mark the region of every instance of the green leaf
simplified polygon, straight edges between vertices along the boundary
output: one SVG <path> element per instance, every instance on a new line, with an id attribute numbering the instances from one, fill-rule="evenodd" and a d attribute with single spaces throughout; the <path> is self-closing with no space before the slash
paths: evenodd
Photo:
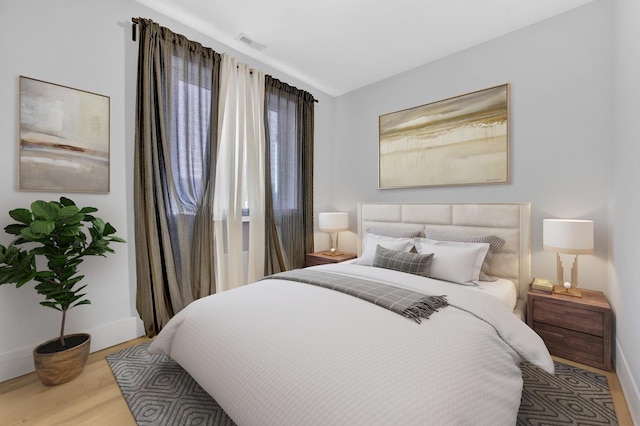
<path id="1" fill-rule="evenodd" d="M 11 217 L 15 220 L 26 225 L 30 224 L 32 220 L 32 216 L 31 212 L 27 209 L 23 208 L 19 208 L 17 209 L 11 210 L 9 213 L 10 217 Z"/>
<path id="2" fill-rule="evenodd" d="M 69 306 L 71 307 L 69 308 L 74 307 L 81 305 L 91 304 L 91 302 L 89 300 L 85 299 L 79 302 L 74 304 L 75 305 Z"/>
<path id="3" fill-rule="evenodd" d="M 63 237 L 74 237 L 80 233 L 81 227 L 80 225 L 70 225 L 59 229 L 59 235 Z"/>
<path id="4" fill-rule="evenodd" d="M 64 267 L 67 262 L 67 256 L 61 255 L 57 256 L 48 256 L 48 260 L 49 260 L 48 264 L 49 268 L 53 270 L 58 269 Z"/>
<path id="5" fill-rule="evenodd" d="M 31 209 L 35 220 L 36 219 L 41 219 L 54 221 L 57 217 L 60 207 L 57 202 L 47 202 L 40 200 L 31 203 Z"/>
<path id="6" fill-rule="evenodd" d="M 21 286 L 30 281 L 30 277 L 32 276 L 31 271 L 27 270 L 23 270 L 14 268 L 0 268 L 0 284 L 14 284 L 15 282 L 17 288 L 21 287 Z"/>
<path id="7" fill-rule="evenodd" d="M 85 294 L 76 294 L 74 293 L 73 297 L 70 297 L 67 302 L 70 305 L 77 301 L 87 295 Z"/>
<path id="8" fill-rule="evenodd" d="M 55 278 L 55 273 L 51 271 L 47 270 L 42 270 L 37 272 L 36 276 L 41 279 L 51 279 Z"/>
<path id="9" fill-rule="evenodd" d="M 25 284 L 33 280 L 34 280 L 36 273 L 35 269 L 30 271 L 19 280 L 16 283 L 16 288 L 20 288 L 21 287 Z M 27 271 L 25 271 L 20 272 L 23 273 Z"/>
<path id="10" fill-rule="evenodd" d="M 85 207 L 81 209 L 80 208 L 80 212 L 84 214 L 86 214 L 96 212 L 98 211 L 98 209 L 94 207 Z"/>
<path id="11" fill-rule="evenodd" d="M 41 220 L 36 220 L 30 224 L 29 228 L 34 235 L 46 236 L 50 234 L 54 231 L 55 227 L 55 222 L 48 220 L 45 221 Z"/>
<path id="12" fill-rule="evenodd" d="M 96 216 L 92 222 L 94 230 L 98 232 L 99 235 L 103 235 L 105 230 L 106 224 L 101 218 L 97 217 Z"/>
<path id="13" fill-rule="evenodd" d="M 84 218 L 84 214 L 79 211 L 76 206 L 71 206 L 67 207 L 60 209 L 57 221 L 58 224 L 69 225 L 73 225 L 80 224 Z"/>
<path id="14" fill-rule="evenodd" d="M 63 206 L 75 206 L 76 204 L 70 199 L 63 196 L 61 197 L 60 198 L 60 204 Z"/>
<path id="15" fill-rule="evenodd" d="M 104 228 L 103 235 L 105 236 L 113 234 L 117 231 L 116 230 L 110 223 L 106 223 Z"/>
<path id="16" fill-rule="evenodd" d="M 48 297 L 46 298 L 56 298 L 65 295 L 69 293 L 69 291 L 64 289 L 57 285 L 49 282 L 44 282 L 35 286 L 36 291 L 40 294 Z"/>
<path id="17" fill-rule="evenodd" d="M 21 235 L 22 229 L 23 229 L 29 226 L 21 224 L 20 224 L 9 224 L 11 225 L 7 225 L 4 229 L 8 234 L 15 235 Z"/>
<path id="18" fill-rule="evenodd" d="M 66 280 L 65 285 L 64 283 L 65 288 L 71 289 L 77 282 L 81 281 L 84 277 L 84 275 L 79 275 L 79 276 L 69 279 Z M 84 285 L 74 291 L 76 292 L 81 291 L 82 289 L 86 287 L 86 285 Z"/>

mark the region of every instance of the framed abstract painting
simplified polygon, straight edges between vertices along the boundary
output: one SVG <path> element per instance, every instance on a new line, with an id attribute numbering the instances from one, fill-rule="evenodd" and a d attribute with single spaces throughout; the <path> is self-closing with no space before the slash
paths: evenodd
<path id="1" fill-rule="evenodd" d="M 379 189 L 415 187 L 508 183 L 510 178 L 509 161 L 509 83 L 416 107 L 379 116 Z"/>
<path id="2" fill-rule="evenodd" d="M 20 81 L 20 189 L 27 190 L 65 192 L 89 192 L 104 193 L 109 192 L 110 156 L 110 97 L 21 76 Z"/>

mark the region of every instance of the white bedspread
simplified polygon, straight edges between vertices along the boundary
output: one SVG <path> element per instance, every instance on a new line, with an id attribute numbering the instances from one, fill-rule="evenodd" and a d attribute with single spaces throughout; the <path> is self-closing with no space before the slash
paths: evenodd
<path id="1" fill-rule="evenodd" d="M 150 351 L 168 354 L 198 381 L 239 425 L 515 425 L 522 387 L 519 363 L 523 358 L 553 373 L 553 363 L 541 339 L 494 297 L 456 285 L 384 269 L 355 265 L 338 264 L 314 267 L 318 269 L 389 282 L 429 294 L 446 294 L 450 304 L 420 324 L 355 297 L 315 286 L 280 280 L 266 280 L 195 301 L 173 318 L 152 343 Z"/>

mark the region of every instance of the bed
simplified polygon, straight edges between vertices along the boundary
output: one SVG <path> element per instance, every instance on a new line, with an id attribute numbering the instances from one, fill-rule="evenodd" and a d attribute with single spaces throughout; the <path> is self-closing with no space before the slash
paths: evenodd
<path id="1" fill-rule="evenodd" d="M 521 361 L 527 361 L 551 373 L 554 365 L 542 340 L 521 320 L 529 275 L 529 205 L 525 203 L 489 204 L 390 203 L 358 205 L 358 259 L 352 262 L 316 266 L 197 300 L 177 314 L 153 341 L 149 351 L 171 355 L 223 408 L 238 425 L 431 424 L 515 425 L 522 390 Z M 445 295 L 448 306 L 439 306 L 420 318 L 410 317 L 355 296 L 307 282 L 298 282 L 299 277 L 320 277 L 359 283 L 430 300 Z M 474 274 L 481 267 L 487 281 L 452 282 L 424 275 L 453 273 L 452 279 L 463 280 L 467 273 Z M 476 243 L 475 238 L 490 235 L 504 241 L 493 250 L 487 248 L 480 266 L 477 261 L 488 242 Z M 472 267 L 448 268 L 449 252 L 474 260 Z M 402 267 L 381 266 L 381 259 L 403 259 Z M 493 285 L 515 295 L 515 301 L 496 296 L 506 291 L 493 289 Z M 449 240 L 460 235 L 471 236 L 474 242 Z M 407 273 L 404 264 L 419 265 Z M 406 244 L 407 238 L 414 242 L 410 249 Z"/>

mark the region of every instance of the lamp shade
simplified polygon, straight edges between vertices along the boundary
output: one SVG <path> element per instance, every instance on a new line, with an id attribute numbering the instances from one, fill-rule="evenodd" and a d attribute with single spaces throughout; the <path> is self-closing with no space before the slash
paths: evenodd
<path id="1" fill-rule="evenodd" d="M 554 251 L 559 253 L 576 254 L 593 254 L 594 238 L 593 221 L 589 220 L 561 219 L 544 219 L 543 224 L 543 246 L 545 250 Z"/>
<path id="2" fill-rule="evenodd" d="M 327 213 L 319 213 L 319 230 L 326 232 L 337 232 L 349 230 L 348 225 L 349 224 L 348 217 L 348 213 L 344 212 L 331 212 Z"/>

